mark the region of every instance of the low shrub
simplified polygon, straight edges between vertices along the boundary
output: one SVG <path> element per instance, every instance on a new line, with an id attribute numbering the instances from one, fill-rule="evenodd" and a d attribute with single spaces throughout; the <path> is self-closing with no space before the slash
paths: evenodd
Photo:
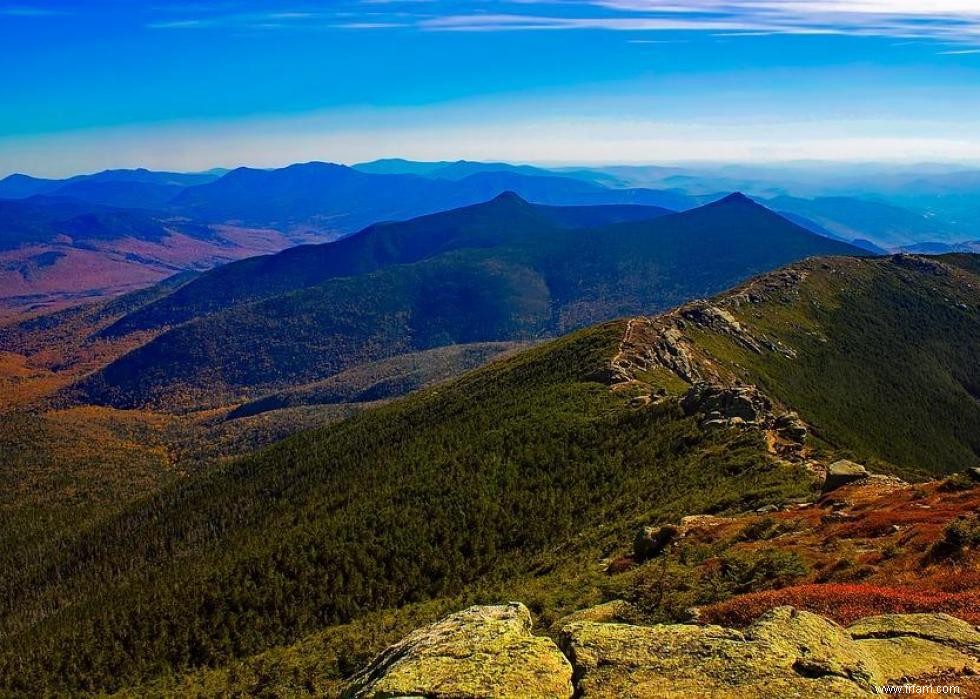
<path id="1" fill-rule="evenodd" d="M 889 613 L 946 613 L 963 619 L 971 624 L 980 624 L 980 590 L 955 593 L 894 588 L 863 584 L 805 584 L 776 590 L 746 594 L 702 608 L 700 618 L 706 622 L 736 627 L 744 627 L 772 608 L 786 605 L 820 614 L 846 625 L 865 617 Z"/>
<path id="2" fill-rule="evenodd" d="M 975 514 L 971 516 L 962 516 L 952 521 L 945 527 L 942 538 L 931 547 L 928 558 L 933 561 L 960 557 L 966 549 L 971 549 L 980 546 L 980 518 Z"/>

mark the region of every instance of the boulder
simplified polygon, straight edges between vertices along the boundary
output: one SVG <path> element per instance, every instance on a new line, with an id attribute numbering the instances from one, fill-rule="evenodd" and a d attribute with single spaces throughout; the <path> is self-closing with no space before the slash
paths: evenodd
<path id="1" fill-rule="evenodd" d="M 946 614 L 911 613 L 909 614 L 889 614 L 865 618 L 856 622 L 848 628 L 848 632 L 856 639 L 884 639 L 900 637 L 914 637 L 964 649 L 972 649 L 975 653 L 980 651 L 980 630 L 965 621 Z"/>
<path id="2" fill-rule="evenodd" d="M 908 636 L 890 638 L 875 638 L 853 642 L 876 660 L 882 684 L 901 683 L 909 679 L 942 676 L 974 675 L 980 672 L 980 664 L 975 659 L 952 647 L 920 638 Z"/>
<path id="3" fill-rule="evenodd" d="M 531 635 L 532 621 L 530 612 L 523 604 L 512 603 L 498 606 L 475 606 L 447 617 L 429 626 L 418 629 L 380 654 L 370 665 L 353 677 L 345 687 L 342 696 L 351 699 L 409 696 L 433 699 L 474 699 L 487 697 L 514 698 L 570 698 L 572 694 L 572 668 L 552 640 Z"/>
<path id="4" fill-rule="evenodd" d="M 681 407 L 687 415 L 699 414 L 703 416 L 702 423 L 705 427 L 716 425 L 761 425 L 771 419 L 772 401 L 754 386 L 727 386 L 702 383 L 691 387 L 681 401 Z"/>
<path id="5" fill-rule="evenodd" d="M 577 621 L 563 628 L 559 642 L 575 667 L 577 696 L 587 699 L 611 699 L 615 697 L 672 697 L 715 698 L 740 696 L 774 699 L 778 697 L 866 697 L 876 693 L 881 685 L 918 679 L 972 677 L 980 668 L 971 653 L 952 646 L 970 646 L 978 632 L 968 624 L 946 615 L 891 615 L 864 620 L 847 629 L 821 616 L 783 606 L 765 614 L 743 632 L 717 626 L 663 625 L 649 627 Z M 920 637 L 929 634 L 940 641 Z"/>
<path id="6" fill-rule="evenodd" d="M 778 435 L 785 440 L 799 444 L 804 444 L 806 440 L 808 432 L 806 424 L 802 420 L 796 412 L 788 412 L 777 417 L 774 423 L 774 427 Z"/>
<path id="7" fill-rule="evenodd" d="M 842 628 L 816 615 L 781 607 L 767 615 L 744 633 L 723 627 L 675 624 L 648 627 L 582 622 L 568 625 L 562 630 L 560 643 L 576 669 L 578 695 L 586 699 L 622 697 L 712 697 L 753 696 L 761 699 L 791 696 L 800 698 L 868 696 L 869 680 L 878 677 L 874 659 L 861 651 Z"/>
<path id="8" fill-rule="evenodd" d="M 974 481 L 976 482 L 980 482 L 980 467 L 971 467 L 966 470 L 966 475 Z"/>
<path id="9" fill-rule="evenodd" d="M 835 622 L 813 613 L 797 610 L 791 607 L 781 607 L 772 610 L 758 619 L 745 633 L 746 639 L 767 646 L 773 658 L 781 659 L 784 663 L 788 660 L 793 670 L 807 677 L 836 676 L 848 679 L 864 689 L 869 691 L 883 680 L 875 659 L 872 655 L 855 643 L 849 633 Z"/>
<path id="10" fill-rule="evenodd" d="M 864 466 L 848 460 L 838 460 L 828 466 L 826 477 L 822 489 L 823 493 L 831 492 L 849 483 L 867 478 L 871 475 Z"/>
<path id="11" fill-rule="evenodd" d="M 676 539 L 679 532 L 678 528 L 672 525 L 666 525 L 658 527 L 645 527 L 638 532 L 634 539 L 633 547 L 634 551 L 634 559 L 638 562 L 644 562 L 657 556 Z"/>
<path id="12" fill-rule="evenodd" d="M 582 622 L 614 623 L 627 621 L 637 615 L 631 604 L 623 600 L 613 600 L 608 602 L 573 612 L 557 620 L 552 626 L 553 631 L 559 631 L 563 628 L 573 623 Z"/>

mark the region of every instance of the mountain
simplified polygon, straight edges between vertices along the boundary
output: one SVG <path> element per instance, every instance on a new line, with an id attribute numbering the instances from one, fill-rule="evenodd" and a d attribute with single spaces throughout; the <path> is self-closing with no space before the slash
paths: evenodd
<path id="1" fill-rule="evenodd" d="M 215 227 L 154 212 L 105 206 L 65 197 L 33 196 L 17 200 L 0 200 L 0 320 L 126 292 L 144 287 L 182 270 L 207 268 L 221 263 L 287 247 L 290 241 L 276 232 Z"/>
<path id="2" fill-rule="evenodd" d="M 314 162 L 273 170 L 237 169 L 214 182 L 187 189 L 171 202 L 171 211 L 210 221 L 240 221 L 248 224 L 283 229 L 311 229 L 336 237 L 351 233 L 375 222 L 406 219 L 487 200 L 505 191 L 513 191 L 536 203 L 560 205 L 611 204 L 638 204 L 673 208 L 682 199 L 675 194 L 646 190 L 612 190 L 575 179 L 508 171 L 480 172 L 458 180 L 423 177 L 416 174 L 376 174 L 340 165 Z"/>
<path id="3" fill-rule="evenodd" d="M 444 179 L 462 179 L 474 174 L 489 172 L 507 172 L 528 175 L 555 177 L 554 171 L 527 165 L 516 165 L 499 162 L 479 162 L 462 160 L 456 161 L 419 162 L 400 159 L 383 159 L 364 163 L 356 164 L 351 167 L 359 171 L 374 174 L 411 174 Z"/>
<path id="4" fill-rule="evenodd" d="M 102 334 L 110 338 L 146 330 L 172 328 L 78 384 L 83 401 L 125 407 L 144 405 L 189 407 L 200 401 L 225 403 L 266 390 L 318 380 L 366 362 L 447 345 L 536 339 L 647 309 L 658 309 L 720 290 L 760 271 L 816 254 L 865 254 L 860 249 L 813 235 L 739 194 L 692 211 L 637 221 L 643 210 L 602 207 L 562 210 L 530 204 L 512 193 L 487 203 L 399 223 L 377 225 L 332 244 L 291 249 L 275 256 L 248 260 L 215 270 L 116 322 Z M 613 223 L 582 229 L 571 224 L 594 225 L 602 219 Z"/>
<path id="5" fill-rule="evenodd" d="M 975 253 L 980 252 L 980 240 L 966 241 L 954 243 L 946 243 L 931 241 L 917 243 L 913 245 L 903 246 L 901 251 L 916 254 L 942 254 L 954 252 L 958 252 Z"/>
<path id="6" fill-rule="evenodd" d="M 885 476 L 943 474 L 980 465 L 980 262 L 976 256 L 833 257 L 809 259 L 754 279 L 710 299 L 690 302 L 658 316 L 639 315 L 574 332 L 332 426 L 304 433 L 219 468 L 187 474 L 91 524 L 54 539 L 8 537 L 19 544 L 0 548 L 0 687 L 7 692 L 174 694 L 279 693 L 337 695 L 340 682 L 409 630 L 469 604 L 522 598 L 534 612 L 541 632 L 558 636 L 568 613 L 606 600 L 622 602 L 589 614 L 628 614 L 633 624 L 690 619 L 686 610 L 698 605 L 731 624 L 763 595 L 805 606 L 847 593 L 854 609 L 963 613 L 975 592 L 977 486 L 965 475 L 912 487 Z M 695 212 L 674 215 L 689 246 L 699 222 L 724 213 L 728 236 L 740 228 L 734 210 L 753 212 L 753 225 L 775 216 L 738 196 Z M 863 482 L 818 501 L 822 476 L 850 470 Z M 589 255 L 609 244 L 616 226 L 587 233 L 598 240 Z M 643 224 L 628 242 L 667 235 Z M 918 646 L 896 657 L 936 658 Z M 717 631 L 743 643 L 768 637 Z M 842 458 L 856 459 L 880 475 L 868 475 Z M 700 232 L 706 245 L 722 239 Z"/>
<path id="7" fill-rule="evenodd" d="M 21 174 L 14 174 L 0 180 L 0 199 L 21 199 L 39 195 L 76 198 L 90 203 L 127 208 L 160 208 L 186 187 L 205 183 L 216 179 L 220 173 L 177 173 L 152 171 L 140 168 L 131 170 L 109 170 L 87 175 L 79 175 L 64 179 L 43 179 Z"/>
<path id="8" fill-rule="evenodd" d="M 492 248 L 509 243 L 534 245 L 541 233 L 633 220 L 654 219 L 668 214 L 666 210 L 650 207 L 545 207 L 529 204 L 514 194 L 506 193 L 487 203 L 401 222 L 372 225 L 355 235 L 331 244 L 296 247 L 274 256 L 254 258 L 221 268 L 199 281 L 195 286 L 119 322 L 108 334 L 115 334 L 179 323 L 229 307 L 316 285 L 337 277 L 347 277 L 374 272 L 389 266 L 417 262 L 447 251 L 475 248 Z"/>
<path id="9" fill-rule="evenodd" d="M 959 232 L 944 222 L 920 213 L 889 204 L 850 197 L 824 197 L 809 200 L 785 196 L 781 196 L 765 202 L 776 210 L 784 210 L 811 220 L 837 237 L 850 241 L 865 239 L 882 248 L 893 249 L 920 242 L 936 240 L 953 241 L 958 240 Z"/>

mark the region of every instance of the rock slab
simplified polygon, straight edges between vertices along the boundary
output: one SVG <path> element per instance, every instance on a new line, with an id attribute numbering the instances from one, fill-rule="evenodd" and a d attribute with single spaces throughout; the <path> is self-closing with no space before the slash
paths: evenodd
<path id="1" fill-rule="evenodd" d="M 523 604 L 512 603 L 505 605 L 472 607 L 417 630 L 383 652 L 367 667 L 351 679 L 341 696 L 350 699 L 361 699 L 406 696 L 434 699 L 477 699 L 486 697 L 540 699 L 569 699 L 573 694 L 571 665 L 550 638 L 533 636 L 531 613 Z"/>

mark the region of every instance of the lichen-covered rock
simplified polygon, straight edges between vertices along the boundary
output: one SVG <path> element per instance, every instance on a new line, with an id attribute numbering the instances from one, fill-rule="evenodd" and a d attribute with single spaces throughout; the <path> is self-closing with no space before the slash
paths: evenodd
<path id="1" fill-rule="evenodd" d="M 791 607 L 779 607 L 764 615 L 745 631 L 746 639 L 767 645 L 774 658 L 790 659 L 790 666 L 797 672 L 805 676 L 818 677 L 832 675 L 846 678 L 868 690 L 884 681 L 874 657 L 855 642 L 846 630 L 834 622 L 816 614 L 797 610 Z"/>
<path id="2" fill-rule="evenodd" d="M 623 600 L 613 600 L 608 602 L 573 612 L 561 618 L 552 625 L 553 630 L 558 631 L 572 623 L 581 622 L 616 623 L 629 621 L 635 614 L 635 610 L 629 603 Z"/>
<path id="3" fill-rule="evenodd" d="M 835 490 L 849 483 L 866 478 L 870 475 L 864 466 L 848 460 L 840 460 L 833 463 L 828 467 L 826 476 L 822 490 L 825 493 Z"/>
<path id="4" fill-rule="evenodd" d="M 905 636 L 901 637 L 858 640 L 853 643 L 875 658 L 883 683 L 900 683 L 906 680 L 924 677 L 943 676 L 972 675 L 980 672 L 980 663 L 955 648 L 917 637 Z"/>
<path id="5" fill-rule="evenodd" d="M 431 699 L 474 699 L 478 697 L 570 697 L 574 695 L 583 699 L 649 699 L 682 697 L 713 699 L 735 697 L 816 699 L 830 696 L 852 698 L 872 696 L 884 685 L 943 679 L 947 684 L 980 676 L 979 629 L 946 614 L 890 614 L 864 619 L 847 628 L 813 613 L 784 606 L 770 610 L 743 631 L 712 625 L 678 624 L 642 626 L 618 623 L 634 609 L 619 599 L 566 616 L 558 638 L 564 657 L 551 640 L 532 636 L 530 612 L 521 604 L 492 607 L 473 607 L 417 631 L 387 650 L 348 684 L 345 697 L 425 697 Z"/>
<path id="6" fill-rule="evenodd" d="M 409 696 L 434 699 L 521 698 L 567 698 L 572 696 L 572 668 L 553 642 L 547 638 L 533 636 L 531 614 L 523 604 L 512 603 L 507 605 L 474 607 L 447 617 L 431 625 L 417 630 L 383 652 L 366 668 L 350 680 L 342 696 L 352 699 Z"/>
<path id="7" fill-rule="evenodd" d="M 919 638 L 980 653 L 980 630 L 968 623 L 947 614 L 909 613 L 911 614 L 889 614 L 864 618 L 851 625 L 847 630 L 855 639 L 885 639 L 905 636 Z"/>
<path id="8" fill-rule="evenodd" d="M 590 699 L 621 697 L 729 697 L 734 696 L 773 697 L 864 697 L 868 693 L 861 683 L 874 674 L 873 661 L 859 651 L 844 630 L 819 617 L 785 608 L 768 615 L 744 634 L 717 626 L 665 625 L 649 627 L 582 622 L 569 625 L 562 631 L 561 645 L 576 669 L 578 695 Z M 840 647 L 821 643 L 819 633 L 828 631 Z"/>
<path id="9" fill-rule="evenodd" d="M 968 624 L 947 615 L 888 615 L 866 619 L 847 629 L 819 615 L 782 606 L 767 613 L 742 632 L 717 626 L 665 625 L 649 627 L 581 622 L 564 627 L 559 643 L 574 664 L 578 694 L 585 699 L 611 699 L 615 697 L 685 697 L 704 698 L 750 696 L 762 699 L 781 697 L 865 697 L 877 692 L 879 686 L 924 678 L 974 677 L 980 670 L 973 646 L 979 632 Z"/>

